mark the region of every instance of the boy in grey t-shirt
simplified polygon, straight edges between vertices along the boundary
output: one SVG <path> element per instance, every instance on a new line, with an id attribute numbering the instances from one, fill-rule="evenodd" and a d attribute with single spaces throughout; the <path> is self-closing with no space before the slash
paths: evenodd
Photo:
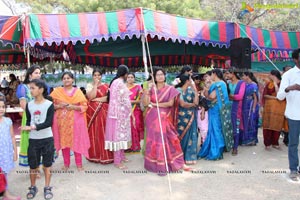
<path id="1" fill-rule="evenodd" d="M 30 177 L 31 185 L 27 194 L 27 199 L 33 199 L 38 191 L 36 184 L 36 175 L 38 171 L 39 166 L 42 156 L 42 161 L 45 177 L 44 198 L 47 200 L 52 198 L 53 196 L 50 185 L 51 174 L 50 170 L 52 165 L 54 153 L 54 143 L 52 131 L 52 126 L 54 114 L 54 106 L 52 102 L 47 99 L 47 87 L 44 81 L 39 79 L 35 79 L 30 82 L 30 91 L 34 99 L 27 104 L 25 109 L 27 121 L 26 122 L 26 126 L 22 126 L 22 130 L 30 131 L 29 136 L 28 157 L 28 161 L 30 168 Z"/>

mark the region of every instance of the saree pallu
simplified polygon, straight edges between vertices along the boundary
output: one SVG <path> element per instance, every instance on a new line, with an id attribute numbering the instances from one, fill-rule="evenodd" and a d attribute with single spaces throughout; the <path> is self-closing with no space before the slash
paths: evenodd
<path id="1" fill-rule="evenodd" d="M 222 159 L 223 157 L 223 153 L 225 146 L 224 134 L 222 128 L 221 114 L 220 111 L 223 106 L 224 103 L 228 103 L 229 102 L 228 97 L 226 86 L 226 85 L 223 81 L 219 81 L 212 84 L 209 90 L 209 94 L 210 94 L 214 91 L 216 91 L 217 98 L 215 103 L 212 103 L 208 111 L 208 131 L 206 139 L 203 144 L 198 154 L 199 159 L 200 158 L 204 158 L 208 160 L 215 160 Z M 217 91 L 219 86 L 222 91 L 222 92 Z M 232 135 L 231 138 L 232 140 Z"/>
<path id="2" fill-rule="evenodd" d="M 284 127 L 284 123 L 285 119 L 284 114 L 286 105 L 286 101 L 280 101 L 276 99 L 265 99 L 265 101 L 263 113 L 263 129 L 267 129 L 277 131 L 281 131 Z"/>
<path id="3" fill-rule="evenodd" d="M 27 154 L 29 143 L 29 131 L 21 131 L 20 145 L 19 160 L 19 165 L 22 166 L 28 166 L 28 158 Z M 26 99 L 26 101 L 27 103 L 33 99 L 31 95 L 30 91 L 27 85 L 25 84 L 20 84 L 17 89 L 17 90 L 16 94 L 19 99 Z M 26 126 L 26 120 L 27 122 L 26 114 L 25 110 L 22 115 L 22 119 L 21 126 Z"/>
<path id="4" fill-rule="evenodd" d="M 173 107 L 163 108 L 159 107 L 159 113 L 155 106 L 148 109 L 146 115 L 145 119 L 147 136 L 145 152 L 145 161 L 144 166 L 146 170 L 157 173 L 163 173 L 167 172 L 166 163 L 168 167 L 168 171 L 177 171 L 183 167 L 184 163 L 183 155 L 177 131 L 174 125 L 174 112 Z M 157 91 L 158 99 L 159 103 L 167 102 L 176 97 L 179 93 L 174 87 L 167 85 L 166 86 Z M 151 102 L 155 102 L 155 95 L 153 89 L 150 92 L 150 98 Z M 162 128 L 163 140 L 162 139 L 158 116 L 158 114 L 160 115 Z M 166 159 L 165 161 L 164 153 L 164 149 L 165 147 Z"/>
<path id="5" fill-rule="evenodd" d="M 237 84 L 235 89 L 234 92 L 231 92 L 234 96 L 242 94 L 238 100 L 233 100 L 232 103 L 231 114 L 232 126 L 233 132 L 234 144 L 233 148 L 236 149 L 238 148 L 240 135 L 244 128 L 242 117 L 242 107 L 243 99 L 245 91 L 245 82 L 240 80 Z M 243 85 L 243 89 L 242 87 Z"/>
<path id="6" fill-rule="evenodd" d="M 280 101 L 276 99 L 273 99 L 263 98 L 264 107 L 263 111 L 263 115 L 262 119 L 263 121 L 262 125 L 263 129 L 267 129 L 275 131 L 281 131 L 284 127 L 284 123 L 285 119 L 284 114 L 286 105 L 286 101 Z M 276 93 L 275 89 L 274 84 L 273 82 L 269 82 L 270 83 L 267 83 L 265 89 L 264 87 L 263 95 L 270 95 L 276 97 Z M 280 85 L 279 83 L 278 88 Z"/>
<path id="7" fill-rule="evenodd" d="M 67 94 L 63 87 L 53 89 L 55 90 L 49 95 L 53 98 L 54 104 L 58 104 L 62 102 L 74 105 L 81 106 L 83 111 L 68 110 L 64 109 L 59 109 L 55 111 L 52 128 L 53 132 L 54 142 L 56 150 L 57 151 L 61 150 L 59 149 L 69 148 L 73 151 L 81 154 L 88 158 L 89 157 L 88 150 L 90 146 L 89 136 L 87 128 L 86 114 L 85 112 L 87 104 L 87 100 L 79 88 L 74 88 L 72 94 Z"/>
<path id="8" fill-rule="evenodd" d="M 19 165 L 22 166 L 29 166 L 28 163 L 28 154 L 27 154 L 29 143 L 29 131 L 21 131 L 20 145 L 19 160 Z M 21 126 L 26 126 L 26 122 L 27 120 L 25 110 L 22 115 L 22 119 Z"/>
<path id="9" fill-rule="evenodd" d="M 90 142 L 91 145 L 88 151 L 89 155 L 89 156 L 88 160 L 94 162 L 104 164 L 112 163 L 113 161 L 113 154 L 111 151 L 105 150 L 105 128 L 108 108 L 108 104 L 95 101 L 89 101 L 88 105 L 87 114 L 88 130 Z M 106 96 L 108 88 L 108 86 L 106 85 L 102 85 L 98 86 L 97 91 L 96 98 L 102 97 Z"/>
<path id="10" fill-rule="evenodd" d="M 252 83 L 253 84 L 247 84 L 246 88 L 245 95 L 243 102 L 242 117 L 244 125 L 244 128 L 240 136 L 240 144 L 245 145 L 252 144 L 256 144 L 258 141 L 258 136 L 257 138 L 258 132 L 259 111 L 259 107 L 258 102 L 259 102 L 258 95 L 258 88 L 256 84 Z M 256 95 L 257 99 L 257 103 L 255 109 L 254 106 L 254 99 L 253 95 Z"/>
<path id="11" fill-rule="evenodd" d="M 184 153 L 184 160 L 187 161 L 193 161 L 197 160 L 197 145 L 198 141 L 197 120 L 197 112 L 196 108 L 184 108 L 179 106 L 178 120 L 178 124 L 177 128 L 181 145 L 183 153 Z M 179 87 L 179 92 L 181 92 L 181 95 L 184 101 L 192 104 L 195 97 L 194 91 L 193 93 L 192 89 L 188 88 L 185 95 Z"/>
<path id="12" fill-rule="evenodd" d="M 132 107 L 131 124 L 131 129 L 132 143 L 131 150 L 134 151 L 140 151 L 141 147 L 140 146 L 140 142 L 143 137 L 144 139 L 144 128 L 143 113 L 140 107 L 139 103 L 135 104 L 134 103 Z M 141 86 L 139 85 L 134 85 L 134 86 L 128 89 L 131 91 L 130 100 L 140 100 L 140 93 L 142 90 Z"/>

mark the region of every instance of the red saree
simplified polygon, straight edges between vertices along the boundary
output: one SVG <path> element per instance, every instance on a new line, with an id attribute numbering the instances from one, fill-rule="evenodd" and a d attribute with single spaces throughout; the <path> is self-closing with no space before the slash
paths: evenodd
<path id="1" fill-rule="evenodd" d="M 91 145 L 88 151 L 89 155 L 89 161 L 104 164 L 112 163 L 113 161 L 113 154 L 111 151 L 105 150 L 105 128 L 108 108 L 108 104 L 90 100 L 88 103 L 87 115 L 88 129 L 89 136 Z M 99 86 L 98 85 L 96 97 L 97 98 L 106 96 L 108 89 L 108 85 L 104 84 L 103 84 Z"/>

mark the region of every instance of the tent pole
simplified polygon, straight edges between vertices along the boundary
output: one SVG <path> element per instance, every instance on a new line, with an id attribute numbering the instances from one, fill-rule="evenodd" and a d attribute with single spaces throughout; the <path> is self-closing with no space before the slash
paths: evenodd
<path id="1" fill-rule="evenodd" d="M 160 112 L 160 108 L 158 107 L 158 103 L 156 103 L 155 108 L 156 106 L 158 117 L 159 125 L 162 142 L 165 165 L 167 173 L 168 182 L 169 190 L 169 194 L 172 195 L 172 188 L 170 176 L 169 169 L 167 161 L 166 149 L 165 145 L 163 132 L 162 127 L 162 122 Z M 145 52 L 145 56 L 148 52 L 149 65 L 152 75 L 154 74 L 153 69 L 153 67 L 151 59 L 149 44 L 147 38 L 147 31 L 146 29 L 144 17 L 143 10 L 144 9 L 140 8 L 141 12 L 141 16 L 142 24 L 144 32 L 142 35 L 143 37 L 144 35 L 144 39 L 146 47 Z M 155 100 L 157 100 L 154 102 L 159 102 L 158 100 L 157 91 L 158 90 L 154 89 Z M 152 77 L 152 85 L 155 87 L 154 77 Z M 145 67 L 145 72 L 149 70 Z M 150 87 L 149 89 L 151 89 Z M 147 56 L 146 57 L 147 59 Z"/>
<path id="2" fill-rule="evenodd" d="M 267 59 L 274 67 L 276 70 L 280 71 L 279 69 L 269 57 L 269 55 L 268 57 L 265 53 L 260 47 L 253 39 L 253 38 L 248 35 L 247 32 L 240 28 L 240 27 L 239 23 L 235 23 L 239 29 L 240 30 L 250 39 L 259 50 Z"/>
<path id="3" fill-rule="evenodd" d="M 30 68 L 30 49 L 28 45 L 27 50 L 27 69 Z"/>
<path id="4" fill-rule="evenodd" d="M 147 78 L 149 75 L 148 68 L 147 59 L 147 55 L 145 45 L 145 35 L 141 35 L 142 46 L 143 56 L 143 61 L 145 70 L 145 74 Z"/>

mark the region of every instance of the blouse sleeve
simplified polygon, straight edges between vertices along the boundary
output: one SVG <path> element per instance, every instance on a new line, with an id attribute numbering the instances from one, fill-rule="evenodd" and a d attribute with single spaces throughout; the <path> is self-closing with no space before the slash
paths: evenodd
<path id="1" fill-rule="evenodd" d="M 16 95 L 18 99 L 26 99 L 26 88 L 24 84 L 22 84 L 17 87 Z"/>
<path id="2" fill-rule="evenodd" d="M 236 93 L 234 96 L 234 100 L 242 100 L 244 96 L 245 92 L 245 87 L 246 85 L 244 81 L 241 85 L 240 89 L 237 95 Z"/>
<path id="3" fill-rule="evenodd" d="M 211 85 L 208 92 L 209 92 L 210 95 L 213 91 L 214 91 L 216 87 L 216 83 L 215 83 L 211 84 Z"/>
<path id="4" fill-rule="evenodd" d="M 182 89 L 180 88 L 176 88 L 180 93 L 180 99 L 183 100 L 185 100 L 183 98 Z"/>

